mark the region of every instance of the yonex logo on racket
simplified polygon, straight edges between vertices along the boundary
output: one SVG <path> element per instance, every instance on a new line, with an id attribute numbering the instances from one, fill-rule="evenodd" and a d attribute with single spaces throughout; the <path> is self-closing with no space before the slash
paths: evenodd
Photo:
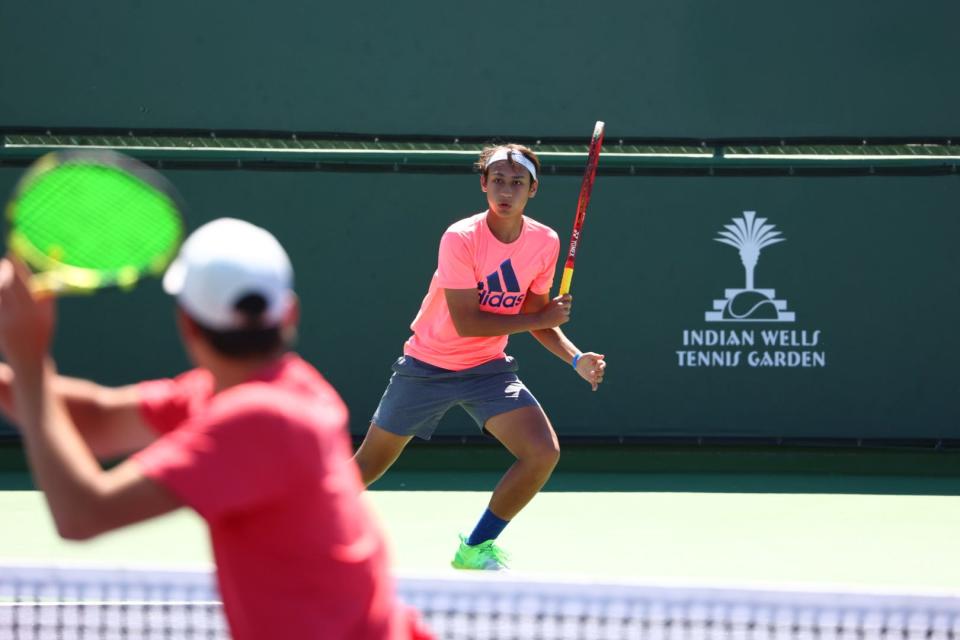
<path id="1" fill-rule="evenodd" d="M 775 289 L 756 288 L 754 284 L 754 272 L 762 249 L 785 240 L 772 224 L 766 224 L 767 218 L 755 218 L 756 211 L 744 211 L 742 218 L 733 218 L 733 224 L 727 224 L 715 240 L 736 248 L 745 271 L 745 284 L 743 288 L 729 288 L 725 290 L 724 298 L 714 300 L 712 310 L 705 312 L 705 322 L 795 322 L 795 313 L 787 310 L 787 301 L 776 299 Z"/>
<path id="2" fill-rule="evenodd" d="M 497 308 L 511 308 L 522 304 L 524 297 L 511 261 L 508 259 L 500 264 L 499 269 L 486 276 L 485 280 L 478 282 L 479 305 Z"/>
<path id="3" fill-rule="evenodd" d="M 579 240 L 580 234 L 579 230 L 575 228 L 572 232 L 569 250 L 568 251 L 568 256 L 575 256 Z"/>

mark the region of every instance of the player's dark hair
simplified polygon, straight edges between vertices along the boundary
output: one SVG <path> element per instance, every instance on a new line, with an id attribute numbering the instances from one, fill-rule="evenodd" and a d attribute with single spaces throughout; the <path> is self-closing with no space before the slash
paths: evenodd
<path id="1" fill-rule="evenodd" d="M 244 316 L 244 327 L 238 329 L 222 330 L 211 329 L 194 320 L 201 334 L 211 347 L 221 355 L 233 358 L 245 358 L 267 356 L 285 346 L 281 326 L 262 326 L 263 314 L 267 306 L 266 300 L 259 294 L 248 294 L 240 299 L 233 307 Z"/>
<path id="2" fill-rule="evenodd" d="M 541 164 L 539 159 L 535 153 L 529 148 L 523 145 L 514 143 L 495 145 L 488 146 L 483 148 L 478 159 L 474 164 L 474 168 L 486 178 L 488 172 L 487 163 L 490 157 L 499 150 L 505 148 L 521 153 L 523 155 L 534 164 L 538 177 L 541 173 Z M 510 163 L 515 167 L 522 166 L 514 161 L 512 157 L 508 156 Z"/>

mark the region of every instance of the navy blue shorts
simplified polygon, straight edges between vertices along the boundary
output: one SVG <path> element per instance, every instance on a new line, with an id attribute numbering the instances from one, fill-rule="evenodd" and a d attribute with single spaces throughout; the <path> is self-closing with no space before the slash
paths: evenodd
<path id="1" fill-rule="evenodd" d="M 434 366 L 409 356 L 402 356 L 392 366 L 393 373 L 372 419 L 373 423 L 386 431 L 403 436 L 417 436 L 428 440 L 444 414 L 453 407 L 459 405 L 468 413 L 482 430 L 487 420 L 494 416 L 527 406 L 539 406 L 538 402 L 517 376 L 518 365 L 512 357 L 494 360 L 469 369 L 453 371 Z"/>

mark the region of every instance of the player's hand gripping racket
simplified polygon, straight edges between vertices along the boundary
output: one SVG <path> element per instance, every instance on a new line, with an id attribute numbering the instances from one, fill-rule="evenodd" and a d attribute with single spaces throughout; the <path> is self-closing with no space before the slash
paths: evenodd
<path id="1" fill-rule="evenodd" d="M 590 198 L 594 181 L 604 134 L 604 125 L 603 121 L 598 121 L 595 126 L 589 148 L 587 163 L 580 191 L 576 213 L 568 252 L 563 272 L 559 291 L 559 295 L 565 295 L 569 293 L 573 274 L 577 249 L 580 241 L 587 208 Z"/>
<path id="2" fill-rule="evenodd" d="M 34 293 L 50 295 L 84 293 L 107 287 L 129 288 L 144 276 L 160 275 L 175 255 L 184 234 L 178 196 L 170 183 L 157 172 L 135 159 L 111 151 L 52 152 L 37 160 L 21 178 L 7 207 L 8 231 L 7 248 L 34 271 L 30 286 Z"/>

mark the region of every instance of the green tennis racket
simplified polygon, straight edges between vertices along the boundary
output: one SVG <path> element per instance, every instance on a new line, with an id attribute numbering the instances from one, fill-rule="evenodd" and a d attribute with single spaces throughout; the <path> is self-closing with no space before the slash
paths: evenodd
<path id="1" fill-rule="evenodd" d="M 8 231 L 8 249 L 34 270 L 30 288 L 36 293 L 61 295 L 92 292 L 105 287 L 130 288 L 143 277 L 160 275 L 175 255 L 183 236 L 183 227 L 178 196 L 170 183 L 157 172 L 135 159 L 110 151 L 52 152 L 36 161 L 21 178 L 7 207 Z"/>

